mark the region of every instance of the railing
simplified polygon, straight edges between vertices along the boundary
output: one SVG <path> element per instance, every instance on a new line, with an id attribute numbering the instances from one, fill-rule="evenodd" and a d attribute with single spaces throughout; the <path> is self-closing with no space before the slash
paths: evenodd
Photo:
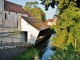
<path id="1" fill-rule="evenodd" d="M 11 37 L 0 37 L 0 47 L 5 46 L 17 46 L 26 45 L 26 41 L 23 41 L 23 38 L 19 38 Z"/>
<path id="2" fill-rule="evenodd" d="M 14 33 L 15 35 L 19 34 L 19 30 L 18 32 L 17 28 L 0 28 L 0 47 L 5 46 L 12 46 L 16 45 L 14 46 L 18 45 L 22 45 L 26 43 L 26 41 L 24 41 L 24 40 L 21 36 L 19 37 L 15 36 L 14 38 L 13 35 Z M 9 35 L 10 35 L 10 36 L 9 37 Z"/>
<path id="3" fill-rule="evenodd" d="M 19 32 L 18 31 L 18 29 L 16 28 L 0 28 L 0 36 L 4 36 L 9 35 L 15 33 Z"/>

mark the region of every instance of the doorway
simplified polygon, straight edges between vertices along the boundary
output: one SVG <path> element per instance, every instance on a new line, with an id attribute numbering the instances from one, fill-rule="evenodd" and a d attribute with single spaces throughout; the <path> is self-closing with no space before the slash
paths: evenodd
<path id="1" fill-rule="evenodd" d="M 25 32 L 22 32 L 22 36 L 23 42 L 27 43 L 27 31 L 23 31 Z"/>

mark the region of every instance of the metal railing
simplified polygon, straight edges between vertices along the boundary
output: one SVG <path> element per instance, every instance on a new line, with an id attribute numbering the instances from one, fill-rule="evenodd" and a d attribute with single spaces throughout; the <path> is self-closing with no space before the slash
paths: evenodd
<path id="1" fill-rule="evenodd" d="M 17 28 L 0 28 L 0 36 L 9 35 L 10 34 L 19 32 Z"/>
<path id="2" fill-rule="evenodd" d="M 4 46 L 8 46 L 21 45 L 27 42 L 23 41 L 23 38 L 22 37 L 18 37 L 17 39 L 16 35 L 14 38 L 12 34 L 16 34 L 15 35 L 19 33 L 20 32 L 16 32 L 18 31 L 17 28 L 0 28 L 0 47 Z M 9 35 L 11 36 L 8 36 Z"/>
<path id="3" fill-rule="evenodd" d="M 26 41 L 23 41 L 23 38 L 19 38 L 11 37 L 0 37 L 0 47 L 5 46 L 17 46 L 26 45 Z"/>

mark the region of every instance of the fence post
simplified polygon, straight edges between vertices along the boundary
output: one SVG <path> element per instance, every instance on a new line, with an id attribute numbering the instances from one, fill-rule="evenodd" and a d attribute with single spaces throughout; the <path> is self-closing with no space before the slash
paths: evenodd
<path id="1" fill-rule="evenodd" d="M 75 50 L 76 48 L 76 38 L 75 40 Z"/>
<path id="2" fill-rule="evenodd" d="M 0 46 L 2 47 L 2 38 L 1 36 Z"/>
<path id="3" fill-rule="evenodd" d="M 13 45 L 13 36 L 12 38 L 12 47 Z"/>
<path id="4" fill-rule="evenodd" d="M 20 41 L 20 45 L 22 45 L 21 38 L 19 38 Z"/>
<path id="5" fill-rule="evenodd" d="M 26 40 L 25 42 L 25 47 L 26 45 Z"/>
<path id="6" fill-rule="evenodd" d="M 9 28 L 9 36 L 10 34 L 10 26 Z"/>

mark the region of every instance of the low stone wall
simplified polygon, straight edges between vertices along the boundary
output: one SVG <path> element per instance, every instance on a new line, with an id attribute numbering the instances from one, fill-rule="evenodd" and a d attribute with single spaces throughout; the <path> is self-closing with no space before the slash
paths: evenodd
<path id="1" fill-rule="evenodd" d="M 26 50 L 29 48 L 25 46 L 11 46 L 13 47 L 9 46 L 11 47 L 7 46 L 9 47 L 5 46 L 7 47 L 1 47 L 0 50 L 0 60 L 11 60 L 16 56 L 20 54 Z"/>

